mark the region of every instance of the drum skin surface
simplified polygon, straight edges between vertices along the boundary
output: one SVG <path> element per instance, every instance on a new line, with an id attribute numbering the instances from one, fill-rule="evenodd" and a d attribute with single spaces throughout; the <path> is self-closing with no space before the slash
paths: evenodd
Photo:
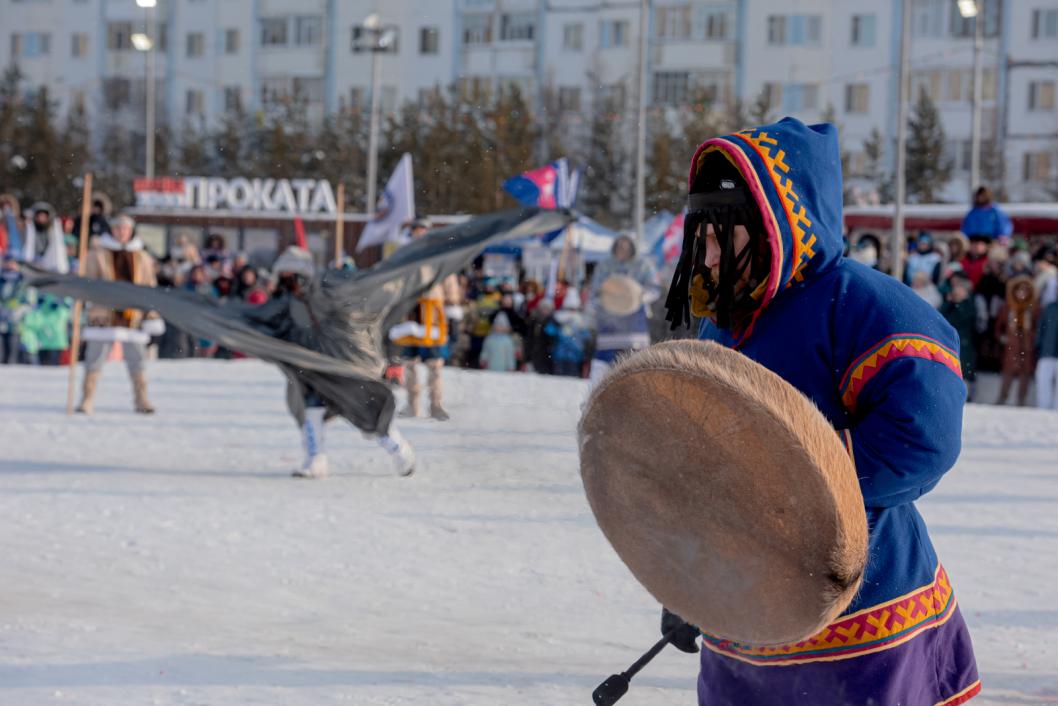
<path id="1" fill-rule="evenodd" d="M 581 476 L 589 502 L 601 530 L 638 581 L 661 603 L 710 635 L 750 645 L 770 645 L 799 641 L 816 633 L 842 613 L 859 589 L 867 556 L 866 516 L 853 462 L 834 429 L 808 399 L 779 377 L 737 352 L 711 342 L 674 340 L 632 355 L 620 362 L 589 396 L 579 427 Z"/>

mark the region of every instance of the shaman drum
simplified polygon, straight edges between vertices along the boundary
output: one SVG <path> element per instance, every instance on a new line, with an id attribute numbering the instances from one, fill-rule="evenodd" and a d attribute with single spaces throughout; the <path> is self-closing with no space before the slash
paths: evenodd
<path id="1" fill-rule="evenodd" d="M 599 294 L 599 302 L 602 309 L 610 314 L 618 316 L 626 316 L 636 312 L 643 306 L 643 287 L 632 278 L 622 275 L 613 275 L 604 280 L 600 287 Z"/>
<path id="2" fill-rule="evenodd" d="M 592 391 L 579 426 L 581 473 L 587 497 L 601 530 L 635 577 L 660 603 L 712 636 L 758 646 L 794 642 L 811 636 L 839 616 L 859 590 L 867 555 L 866 516 L 853 462 L 831 425 L 808 399 L 781 378 L 736 351 L 705 341 L 673 341 L 633 354 L 617 365 Z"/>

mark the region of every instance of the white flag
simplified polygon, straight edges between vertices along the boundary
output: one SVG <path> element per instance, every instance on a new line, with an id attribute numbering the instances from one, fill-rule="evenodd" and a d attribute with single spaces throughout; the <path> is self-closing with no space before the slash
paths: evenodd
<path id="1" fill-rule="evenodd" d="M 366 224 L 356 247 L 358 252 L 368 247 L 399 240 L 402 226 L 415 218 L 413 186 L 412 161 L 410 154 L 405 153 L 402 157 L 386 185 L 384 192 L 380 197 L 373 220 Z"/>

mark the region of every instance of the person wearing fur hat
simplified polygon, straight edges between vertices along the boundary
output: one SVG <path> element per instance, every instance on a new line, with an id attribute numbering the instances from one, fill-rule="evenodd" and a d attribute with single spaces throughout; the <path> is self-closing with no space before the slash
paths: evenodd
<path id="1" fill-rule="evenodd" d="M 1035 369 L 1035 339 L 1039 318 L 1039 308 L 1036 302 L 1036 293 L 1032 278 L 1026 274 L 1017 274 L 1006 283 L 1006 299 L 998 313 L 995 324 L 995 337 L 1002 350 L 1001 374 L 1002 378 L 1001 388 L 995 404 L 1002 405 L 1006 404 L 1015 377 L 1018 382 L 1017 404 L 1022 407 L 1027 404 L 1029 388 Z"/>
<path id="2" fill-rule="evenodd" d="M 602 378 L 621 354 L 649 347 L 651 342 L 649 333 L 648 306 L 659 298 L 660 290 L 654 265 L 649 258 L 637 257 L 635 243 L 629 236 L 618 236 L 611 249 L 611 256 L 596 267 L 589 288 L 588 313 L 596 332 L 596 343 L 589 370 L 589 378 L 593 385 Z"/>
<path id="3" fill-rule="evenodd" d="M 85 367 L 81 401 L 77 409 L 78 413 L 89 414 L 93 411 L 95 393 L 105 365 L 115 342 L 120 342 L 128 373 L 132 383 L 135 412 L 143 414 L 153 414 L 155 410 L 148 397 L 146 372 L 147 346 L 151 336 L 164 334 L 164 322 L 155 315 L 132 309 L 114 310 L 101 305 L 89 304 L 87 312 L 88 324 L 83 335 L 86 345 L 84 357 Z M 104 233 L 93 240 L 86 257 L 85 274 L 87 278 L 130 283 L 150 287 L 156 286 L 154 259 L 146 249 L 142 240 L 135 235 L 135 220 L 123 213 L 114 220 L 111 233 Z"/>
<path id="4" fill-rule="evenodd" d="M 25 233 L 19 233 L 16 219 L 8 212 L 6 220 L 9 239 L 20 241 L 20 260 L 52 272 L 65 273 L 71 271 L 64 240 L 64 234 L 61 221 L 50 204 L 45 202 L 37 202 L 29 209 L 30 217 L 25 221 Z"/>
<path id="5" fill-rule="evenodd" d="M 972 699 L 981 689 L 968 630 L 956 603 L 952 579 L 939 561 L 914 501 L 934 488 L 959 457 L 965 387 L 962 380 L 956 333 L 935 310 L 896 280 L 842 256 L 842 184 L 837 130 L 830 124 L 808 126 L 792 118 L 710 139 L 692 157 L 683 247 L 666 304 L 673 325 L 690 324 L 691 315 L 703 318 L 699 336 L 731 347 L 779 375 L 810 399 L 828 420 L 854 460 L 868 522 L 869 559 L 859 592 L 840 618 L 815 635 L 795 643 L 764 646 L 738 643 L 703 633 L 697 696 L 701 706 L 734 704 L 840 706 L 871 703 L 910 706 L 954 706 Z M 692 652 L 697 650 L 693 632 L 679 635 L 677 646 Z"/>
<path id="6" fill-rule="evenodd" d="M 112 233 L 108 219 L 111 209 L 109 198 L 104 193 L 96 192 L 93 197 L 88 225 L 88 237 L 97 237 Z M 73 219 L 72 234 L 79 238 L 81 229 L 81 215 L 79 214 Z"/>

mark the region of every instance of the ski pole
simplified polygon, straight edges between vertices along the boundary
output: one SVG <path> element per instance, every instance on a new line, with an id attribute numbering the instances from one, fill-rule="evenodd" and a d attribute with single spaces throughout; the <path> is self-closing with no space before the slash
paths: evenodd
<path id="1" fill-rule="evenodd" d="M 682 623 L 667 633 L 624 672 L 610 676 L 593 691 L 592 697 L 596 706 L 612 706 L 627 693 L 632 678 L 661 652 L 672 640 L 680 629 L 684 627 L 687 623 Z"/>

